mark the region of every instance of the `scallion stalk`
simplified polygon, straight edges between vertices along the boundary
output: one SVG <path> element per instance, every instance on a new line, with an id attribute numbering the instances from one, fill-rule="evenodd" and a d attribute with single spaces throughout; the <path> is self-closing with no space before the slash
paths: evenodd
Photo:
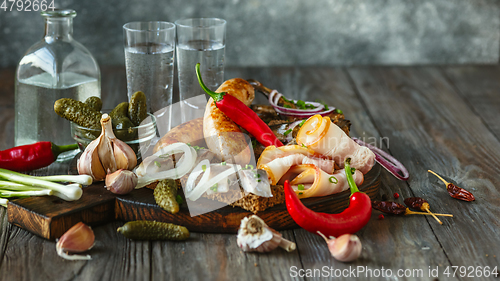
<path id="1" fill-rule="evenodd" d="M 39 179 L 47 181 L 56 182 L 67 182 L 80 184 L 86 186 L 91 185 L 93 181 L 91 176 L 85 175 L 54 175 L 52 176 L 42 176 L 38 177 Z"/>
<path id="2" fill-rule="evenodd" d="M 7 208 L 7 204 L 9 200 L 7 199 L 0 198 L 0 205 L 6 208 Z"/>
<path id="3" fill-rule="evenodd" d="M 0 188 L 0 197 L 7 198 L 14 197 L 33 196 L 38 196 L 53 195 L 53 191 L 49 189 L 36 190 L 26 191 L 20 191 L 2 190 Z"/>
<path id="4" fill-rule="evenodd" d="M 19 173 L 4 169 L 0 169 L 0 178 L 29 186 L 41 187 L 52 190 L 56 196 L 68 201 L 72 201 L 77 200 L 81 198 L 83 192 L 79 184 L 74 184 L 64 185 L 44 180 L 39 177 L 31 176 Z"/>

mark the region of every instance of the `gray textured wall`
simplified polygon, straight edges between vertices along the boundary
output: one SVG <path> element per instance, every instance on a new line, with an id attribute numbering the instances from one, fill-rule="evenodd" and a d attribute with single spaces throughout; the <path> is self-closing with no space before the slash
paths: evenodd
<path id="1" fill-rule="evenodd" d="M 74 22 L 74 36 L 92 52 L 101 65 L 124 65 L 122 25 L 130 21 L 164 20 L 172 22 L 179 18 L 196 17 L 222 17 L 228 21 L 226 56 L 226 64 L 232 66 L 296 65 L 413 64 L 498 63 L 500 35 L 499 28 L 500 3 L 496 0 L 300 0 L 205 0 L 172 0 L 166 1 L 150 0 L 144 1 L 122 0 L 96 1 L 55 0 L 58 7 L 75 9 L 78 14 Z M 0 67 L 16 65 L 28 47 L 41 38 L 43 30 L 43 19 L 35 12 L 0 11 Z"/>

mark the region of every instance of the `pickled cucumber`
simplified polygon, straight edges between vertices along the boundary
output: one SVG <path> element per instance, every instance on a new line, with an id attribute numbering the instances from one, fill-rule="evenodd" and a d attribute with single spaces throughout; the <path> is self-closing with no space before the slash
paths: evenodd
<path id="1" fill-rule="evenodd" d="M 100 120 L 102 115 L 100 112 L 96 111 L 91 108 L 86 104 L 82 102 L 68 98 L 63 98 L 56 101 L 54 105 L 54 110 L 58 115 L 79 125 L 83 127 L 100 130 L 101 128 Z"/>
<path id="2" fill-rule="evenodd" d="M 154 197 L 157 204 L 163 209 L 173 214 L 177 213 L 179 210 L 179 205 L 176 198 L 177 196 L 177 184 L 175 180 L 171 179 L 160 180 L 155 188 L 154 193 Z"/>
<path id="3" fill-rule="evenodd" d="M 127 102 L 123 102 L 119 104 L 109 113 L 109 116 L 113 119 L 117 119 L 121 117 L 128 117 L 128 111 L 129 103 Z"/>
<path id="4" fill-rule="evenodd" d="M 112 124 L 115 135 L 117 138 L 123 141 L 127 141 L 137 139 L 138 135 L 137 129 L 132 127 L 134 127 L 134 125 L 127 116 L 119 116 L 116 118 L 112 118 Z"/>
<path id="5" fill-rule="evenodd" d="M 146 97 L 144 93 L 140 91 L 138 91 L 133 94 L 130 100 L 128 110 L 128 115 L 131 121 L 137 126 L 139 126 L 142 121 L 147 117 L 147 104 Z"/>
<path id="6" fill-rule="evenodd" d="M 140 221 L 134 221 L 128 222 L 121 227 L 116 230 L 129 239 L 138 240 L 186 240 L 190 235 L 189 231 L 185 227 L 169 223 L 167 223 L 152 221 L 138 220 Z"/>
<path id="7" fill-rule="evenodd" d="M 85 104 L 86 104 L 92 109 L 98 112 L 100 112 L 102 108 L 102 101 L 99 97 L 93 96 L 91 96 L 85 100 Z"/>

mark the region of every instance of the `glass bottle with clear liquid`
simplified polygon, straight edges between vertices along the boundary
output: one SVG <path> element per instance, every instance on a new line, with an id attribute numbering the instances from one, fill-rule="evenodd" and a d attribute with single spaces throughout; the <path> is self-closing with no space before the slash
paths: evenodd
<path id="1" fill-rule="evenodd" d="M 69 121 L 57 115 L 54 111 L 54 102 L 61 98 L 70 98 L 84 102 L 90 96 L 101 97 L 100 88 L 100 72 L 98 64 L 89 51 L 82 45 L 73 39 L 73 19 L 76 15 L 75 10 L 57 10 L 41 12 L 45 20 L 45 30 L 44 39 L 30 47 L 18 65 L 15 79 L 15 146 L 34 143 L 40 141 L 50 141 L 58 145 L 65 145 L 75 143 L 71 135 Z M 61 154 L 58 160 L 62 160 L 74 156 L 78 151 Z"/>

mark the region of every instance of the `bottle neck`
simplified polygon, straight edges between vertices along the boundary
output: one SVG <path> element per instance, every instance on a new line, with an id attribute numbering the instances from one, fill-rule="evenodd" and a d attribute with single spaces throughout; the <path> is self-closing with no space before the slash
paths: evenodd
<path id="1" fill-rule="evenodd" d="M 44 37 L 54 38 L 58 39 L 71 38 L 73 33 L 73 21 L 72 17 L 64 17 L 60 18 L 45 18 L 45 32 Z"/>

